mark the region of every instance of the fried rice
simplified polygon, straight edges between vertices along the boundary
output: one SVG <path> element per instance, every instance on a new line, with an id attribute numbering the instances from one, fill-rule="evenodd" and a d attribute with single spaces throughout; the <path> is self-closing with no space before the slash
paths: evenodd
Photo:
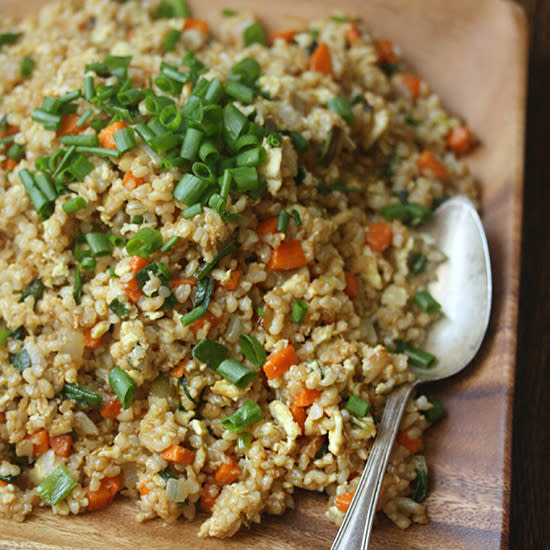
<path id="1" fill-rule="evenodd" d="M 295 487 L 327 493 L 327 517 L 340 524 L 374 439 L 388 392 L 413 378 L 407 350 L 421 349 L 426 331 L 439 314 L 414 298 L 426 288 L 443 256 L 420 233 L 436 204 L 457 193 L 477 201 L 477 186 L 459 157 L 470 147 L 449 137 L 467 131 L 461 120 L 448 114 L 428 83 L 412 74 L 391 42 L 375 38 L 360 20 L 338 16 L 267 39 L 251 13 L 230 13 L 212 37 L 207 22 L 178 11 L 181 2 L 145 3 L 101 0 L 73 0 L 48 4 L 36 16 L 19 21 L 2 18 L 0 193 L 0 513 L 21 522 L 38 506 L 50 506 L 55 514 L 71 515 L 106 507 L 118 494 L 135 500 L 137 521 L 204 518 L 199 535 L 228 537 L 265 514 L 279 515 L 292 506 Z M 399 527 L 428 522 L 424 501 L 427 472 L 421 435 L 439 415 L 426 395 L 409 401 L 383 484 L 379 507 Z M 191 128 L 215 149 L 182 151 Z M 202 80 L 219 92 L 214 99 L 200 91 Z M 65 483 L 55 497 L 56 479 Z M 89 138 L 71 142 L 70 134 Z"/>

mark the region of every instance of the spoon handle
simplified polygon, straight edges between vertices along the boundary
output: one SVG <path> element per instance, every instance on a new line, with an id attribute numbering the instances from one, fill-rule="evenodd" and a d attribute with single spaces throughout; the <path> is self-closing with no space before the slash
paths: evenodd
<path id="1" fill-rule="evenodd" d="M 415 384 L 409 383 L 401 386 L 389 394 L 375 440 L 369 455 L 353 498 L 342 524 L 332 545 L 330 550 L 366 550 L 369 540 L 383 478 L 390 454 L 407 401 Z"/>

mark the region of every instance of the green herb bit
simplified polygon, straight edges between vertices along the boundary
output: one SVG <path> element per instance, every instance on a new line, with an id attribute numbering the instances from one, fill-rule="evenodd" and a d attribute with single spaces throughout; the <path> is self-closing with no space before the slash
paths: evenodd
<path id="1" fill-rule="evenodd" d="M 163 40 L 162 44 L 165 50 L 170 52 L 175 50 L 175 47 L 181 36 L 181 31 L 175 29 L 171 29 L 166 35 Z"/>
<path id="2" fill-rule="evenodd" d="M 166 252 L 168 251 L 176 245 L 179 240 L 179 236 L 174 236 L 165 243 L 163 245 L 160 250 L 162 251 L 160 252 Z"/>
<path id="3" fill-rule="evenodd" d="M 238 434 L 237 439 L 237 450 L 243 451 L 250 448 L 251 446 L 252 438 L 252 434 L 249 432 L 242 432 Z"/>
<path id="4" fill-rule="evenodd" d="M 162 236 L 160 232 L 150 227 L 143 227 L 137 232 L 135 236 L 126 243 L 126 251 L 132 256 L 137 255 L 143 258 L 147 258 L 154 252 L 162 248 L 163 244 Z"/>
<path id="5" fill-rule="evenodd" d="M 239 343 L 242 351 L 248 361 L 253 365 L 257 367 L 262 367 L 267 359 L 267 355 L 265 350 L 261 343 L 254 337 L 246 334 L 241 334 L 239 338 Z"/>
<path id="6" fill-rule="evenodd" d="M 324 456 L 329 452 L 328 448 L 329 446 L 329 442 L 328 437 L 326 437 L 323 442 L 321 446 L 317 452 L 314 457 L 314 460 L 318 460 Z"/>
<path id="7" fill-rule="evenodd" d="M 60 465 L 36 487 L 36 491 L 41 499 L 48 504 L 55 505 L 67 497 L 72 490 L 78 485 L 64 465 Z"/>
<path id="8" fill-rule="evenodd" d="M 445 411 L 443 407 L 439 401 L 433 399 L 432 404 L 432 408 L 425 411 L 421 411 L 422 413 L 431 424 L 436 422 L 445 416 Z"/>
<path id="9" fill-rule="evenodd" d="M 238 14 L 239 13 L 231 9 L 225 8 L 223 9 L 222 9 L 221 13 L 223 17 L 232 17 Z"/>
<path id="10" fill-rule="evenodd" d="M 7 329 L 0 329 L 0 347 L 3 347 L 6 343 L 11 334 L 11 331 Z"/>
<path id="11" fill-rule="evenodd" d="M 396 348 L 396 353 L 405 353 L 412 365 L 422 368 L 430 368 L 437 358 L 432 354 L 423 350 L 410 346 L 404 342 L 400 340 L 395 340 Z"/>
<path id="12" fill-rule="evenodd" d="M 28 296 L 32 296 L 34 299 L 34 303 L 35 303 L 42 298 L 45 288 L 40 278 L 36 278 L 29 284 L 23 292 L 19 300 L 19 303 L 23 302 Z"/>
<path id="13" fill-rule="evenodd" d="M 182 386 L 184 393 L 191 402 L 197 406 L 198 406 L 198 402 L 194 399 L 190 393 L 189 388 L 188 382 L 186 377 L 184 373 L 180 379 L 180 382 Z"/>
<path id="14" fill-rule="evenodd" d="M 130 312 L 130 308 L 126 305 L 121 302 L 117 297 L 110 302 L 109 307 L 116 315 L 122 319 L 126 318 Z"/>
<path id="15" fill-rule="evenodd" d="M 164 18 L 183 18 L 190 17 L 190 11 L 187 4 L 186 0 L 162 0 L 159 4 L 155 13 L 155 19 Z"/>
<path id="16" fill-rule="evenodd" d="M 243 40 L 245 46 L 249 46 L 255 43 L 258 43 L 265 46 L 267 43 L 263 27 L 259 22 L 254 22 L 245 28 L 243 32 Z"/>
<path id="17" fill-rule="evenodd" d="M 435 300 L 429 292 L 424 290 L 417 292 L 414 296 L 414 301 L 421 310 L 430 314 L 435 314 L 440 313 L 441 309 L 441 304 Z"/>
<path id="18" fill-rule="evenodd" d="M 370 408 L 370 403 L 355 395 L 351 395 L 347 402 L 345 409 L 354 416 L 362 418 L 369 412 Z"/>
<path id="19" fill-rule="evenodd" d="M 328 99 L 327 104 L 327 108 L 333 111 L 339 115 L 349 124 L 353 122 L 354 117 L 351 105 L 348 99 L 344 97 L 339 96 L 335 96 Z"/>
<path id="20" fill-rule="evenodd" d="M 278 216 L 277 225 L 277 231 L 281 232 L 286 234 L 286 233 L 290 219 L 290 214 L 284 210 L 281 210 Z"/>
<path id="21" fill-rule="evenodd" d="M 305 301 L 301 300 L 295 300 L 291 314 L 292 320 L 296 323 L 301 323 L 306 315 L 308 309 L 308 305 Z"/>
<path id="22" fill-rule="evenodd" d="M 62 209 L 68 214 L 72 214 L 76 212 L 87 208 L 88 205 L 87 200 L 80 196 L 76 196 L 66 202 L 62 205 Z"/>
<path id="23" fill-rule="evenodd" d="M 202 305 L 196 307 L 192 310 L 182 316 L 180 320 L 183 326 L 185 327 L 190 325 L 196 321 L 200 319 L 206 315 L 206 308 Z"/>
<path id="24" fill-rule="evenodd" d="M 218 366 L 216 370 L 218 374 L 232 383 L 239 388 L 243 388 L 249 384 L 258 376 L 258 372 L 253 370 L 239 362 L 233 359 L 224 359 Z"/>
<path id="25" fill-rule="evenodd" d="M 409 257 L 408 262 L 408 266 L 410 271 L 415 274 L 419 274 L 423 272 L 427 264 L 427 258 L 423 253 L 417 252 L 419 253 L 414 253 Z"/>
<path id="26" fill-rule="evenodd" d="M 243 405 L 232 414 L 222 419 L 222 424 L 229 432 L 237 432 L 245 429 L 264 418 L 263 412 L 257 403 L 251 400 L 247 400 Z"/>
<path id="27" fill-rule="evenodd" d="M 29 354 L 24 347 L 19 353 L 15 354 L 9 354 L 9 361 L 12 365 L 18 372 L 22 373 L 25 369 L 30 367 L 32 363 Z"/>
<path id="28" fill-rule="evenodd" d="M 135 384 L 129 375 L 119 367 L 115 366 L 109 373 L 109 381 L 110 385 L 122 404 L 124 410 L 128 409 L 134 399 L 135 389 Z"/>
<path id="29" fill-rule="evenodd" d="M 73 290 L 73 298 L 76 305 L 80 305 L 82 296 L 82 282 L 80 269 L 77 265 L 75 268 L 75 274 Z"/>
<path id="30" fill-rule="evenodd" d="M 40 218 L 43 221 L 49 218 L 54 213 L 54 201 L 57 195 L 57 193 L 54 186 L 49 181 L 47 187 L 40 187 L 35 179 L 27 169 L 22 169 L 18 173 L 27 194 L 33 205 L 37 211 Z"/>
<path id="31" fill-rule="evenodd" d="M 349 20 L 347 17 L 338 15 L 332 15 L 331 17 L 330 15 L 330 20 L 334 22 L 341 23 L 345 23 L 349 21 Z"/>
<path id="32" fill-rule="evenodd" d="M 86 257 L 84 258 L 83 258 L 81 263 L 81 267 L 83 271 L 91 271 L 95 270 L 97 264 L 97 260 L 95 258 L 91 257 Z"/>
<path id="33" fill-rule="evenodd" d="M 302 134 L 296 131 L 290 131 L 289 135 L 296 151 L 298 154 L 302 154 L 306 152 L 310 149 L 310 143 L 304 138 Z"/>
<path id="34" fill-rule="evenodd" d="M 27 79 L 31 78 L 35 65 L 36 64 L 33 58 L 29 56 L 25 56 L 22 61 L 20 65 L 20 72 L 23 78 Z"/>
<path id="35" fill-rule="evenodd" d="M 84 235 L 85 240 L 89 247 L 91 255 L 95 257 L 107 256 L 107 255 L 111 254 L 112 246 L 108 238 L 105 234 L 97 232 L 92 232 Z"/>
<path id="36" fill-rule="evenodd" d="M 294 208 L 291 210 L 291 214 L 294 219 L 297 226 L 298 227 L 300 227 L 302 224 L 301 216 L 296 208 Z"/>
<path id="37" fill-rule="evenodd" d="M 100 407 L 102 400 L 101 395 L 79 384 L 70 383 L 66 383 L 63 389 L 63 394 L 65 398 L 74 401 L 81 406 L 85 407 L 96 408 Z"/>
<path id="38" fill-rule="evenodd" d="M 193 305 L 195 308 L 201 306 L 207 310 L 215 287 L 215 283 L 213 279 L 207 277 L 198 281 L 195 292 L 193 300 Z"/>
<path id="39" fill-rule="evenodd" d="M 222 361 L 226 359 L 228 352 L 227 348 L 221 344 L 207 339 L 202 339 L 193 347 L 192 354 L 194 358 L 210 367 L 211 369 L 216 370 Z"/>
<path id="40" fill-rule="evenodd" d="M 218 264 L 222 258 L 232 253 L 236 248 L 236 243 L 233 241 L 223 247 L 215 256 L 212 262 L 202 265 L 199 269 L 196 275 L 196 279 L 200 280 L 208 275 Z"/>
<path id="41" fill-rule="evenodd" d="M 0 48 L 5 45 L 10 45 L 15 43 L 23 33 L 19 32 L 15 33 L 1 33 L 0 36 Z"/>
<path id="42" fill-rule="evenodd" d="M 416 468 L 416 477 L 412 483 L 411 486 L 413 490 L 413 494 L 412 497 L 414 501 L 420 503 L 424 501 L 427 496 L 428 490 L 428 473 L 426 469 Z"/>
<path id="43" fill-rule="evenodd" d="M 398 72 L 399 72 L 400 68 L 401 67 L 397 64 L 388 62 L 384 62 L 380 64 L 380 69 L 389 77 Z"/>

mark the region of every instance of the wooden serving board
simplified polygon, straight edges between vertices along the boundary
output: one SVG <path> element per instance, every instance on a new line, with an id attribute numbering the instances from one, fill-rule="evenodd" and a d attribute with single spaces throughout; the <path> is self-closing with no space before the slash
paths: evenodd
<path id="1" fill-rule="evenodd" d="M 189 1 L 196 14 L 215 23 L 222 7 L 254 9 L 268 27 L 278 28 L 299 17 L 307 19 L 323 17 L 336 9 L 364 17 L 379 36 L 387 36 L 402 48 L 406 58 L 442 97 L 448 108 L 464 116 L 483 144 L 468 160 L 476 176 L 482 181 L 482 208 L 492 259 L 494 283 L 493 309 L 488 337 L 470 368 L 456 378 L 426 388 L 425 392 L 443 402 L 449 416 L 428 432 L 425 441 L 432 488 L 427 501 L 431 523 L 426 526 L 415 526 L 403 532 L 381 517 L 370 544 L 374 550 L 504 550 L 508 544 L 508 518 L 511 464 L 511 421 L 515 360 L 522 202 L 527 36 L 525 17 L 517 5 L 499 0 L 465 0 L 450 2 L 436 0 L 282 0 L 261 3 L 254 0 Z M 206 540 L 197 538 L 199 522 L 166 525 L 160 520 L 136 524 L 134 503 L 122 500 L 102 511 L 69 518 L 56 517 L 48 510 L 40 511 L 23 524 L 0 519 L 0 548 L 40 550 L 116 548 L 121 550 L 135 548 L 210 550 L 225 548 L 265 550 L 328 550 L 337 529 L 324 518 L 325 496 L 297 492 L 297 509 L 279 517 L 266 517 L 262 525 L 243 531 L 231 540 Z M 46 0 L 0 0 L 0 14 L 29 14 Z"/>

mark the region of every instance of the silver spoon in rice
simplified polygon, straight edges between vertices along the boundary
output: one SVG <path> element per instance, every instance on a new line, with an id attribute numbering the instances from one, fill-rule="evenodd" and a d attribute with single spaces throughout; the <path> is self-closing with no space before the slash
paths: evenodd
<path id="1" fill-rule="evenodd" d="M 442 306 L 443 316 L 429 329 L 424 349 L 438 357 L 434 367 L 426 369 L 412 367 L 418 380 L 399 387 L 388 396 L 376 438 L 347 513 L 330 550 L 367 550 L 369 539 L 383 478 L 405 406 L 414 388 L 420 383 L 441 380 L 457 373 L 467 366 L 478 351 L 487 329 L 490 315 L 492 291 L 491 267 L 486 236 L 480 219 L 471 202 L 463 197 L 456 197 L 445 202 L 436 210 L 432 219 L 422 230 L 447 257 L 446 261 L 439 266 L 436 272 L 437 280 L 429 285 L 429 292 Z"/>

